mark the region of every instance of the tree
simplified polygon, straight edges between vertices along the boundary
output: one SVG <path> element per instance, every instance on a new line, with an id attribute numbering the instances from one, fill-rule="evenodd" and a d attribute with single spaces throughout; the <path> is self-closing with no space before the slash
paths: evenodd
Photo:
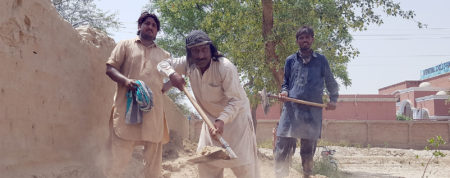
<path id="1" fill-rule="evenodd" d="M 120 23 L 117 18 L 117 14 L 113 13 L 104 12 L 96 7 L 94 0 L 50 0 L 60 15 L 75 28 L 81 25 L 88 25 L 106 32 L 106 30 L 111 29 L 116 29 L 120 28 Z"/>
<path id="2" fill-rule="evenodd" d="M 413 19 L 415 15 L 413 11 L 406 11 L 401 9 L 399 4 L 389 0 L 263 0 L 259 1 L 251 0 L 242 0 L 238 1 L 228 0 L 187 0 L 183 1 L 171 0 L 156 0 L 149 4 L 150 10 L 160 14 L 162 25 L 162 29 L 165 35 L 160 41 L 162 46 L 176 55 L 184 54 L 184 38 L 186 34 L 195 29 L 201 29 L 210 35 L 211 39 L 226 56 L 231 59 L 241 73 L 242 80 L 250 100 L 252 108 L 252 114 L 255 120 L 255 112 L 258 101 L 257 91 L 265 88 L 273 92 L 279 92 L 283 78 L 283 70 L 286 57 L 298 50 L 295 40 L 295 31 L 303 25 L 311 25 L 315 30 L 315 41 L 313 48 L 327 57 L 335 77 L 345 86 L 351 85 L 351 81 L 348 76 L 346 64 L 360 53 L 351 45 L 352 37 L 349 30 L 364 31 L 369 24 L 382 24 L 381 15 L 376 13 L 375 9 L 380 9 L 389 16 L 398 16 L 405 19 Z M 418 21 L 419 28 L 423 25 Z"/>

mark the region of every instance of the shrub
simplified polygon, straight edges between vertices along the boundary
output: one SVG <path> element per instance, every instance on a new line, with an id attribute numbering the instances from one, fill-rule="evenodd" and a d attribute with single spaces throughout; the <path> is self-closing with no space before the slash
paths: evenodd
<path id="1" fill-rule="evenodd" d="M 413 120 L 413 119 L 407 116 L 403 115 L 397 115 L 396 119 L 402 121 L 409 120 Z"/>

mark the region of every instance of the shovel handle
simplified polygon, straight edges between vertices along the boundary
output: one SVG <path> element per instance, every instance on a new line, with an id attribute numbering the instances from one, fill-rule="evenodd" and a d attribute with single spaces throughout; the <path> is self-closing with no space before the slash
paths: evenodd
<path id="1" fill-rule="evenodd" d="M 184 94 L 185 94 L 203 119 L 202 120 L 206 123 L 209 128 L 215 128 L 215 127 L 211 121 L 209 119 L 202 109 L 194 99 L 191 94 L 187 91 L 186 87 L 184 85 L 183 90 Z M 226 141 L 225 141 L 221 135 L 216 133 L 216 136 L 217 138 L 225 149 L 226 149 L 231 159 L 233 159 L 237 158 L 237 156 Z"/>
<path id="2" fill-rule="evenodd" d="M 296 99 L 288 97 L 283 98 L 288 101 L 295 102 L 295 103 L 304 104 L 306 105 L 320 107 L 325 108 L 328 106 L 325 104 L 323 104 L 312 102 Z M 272 98 L 281 99 L 281 97 L 277 95 L 269 94 L 267 96 Z"/>

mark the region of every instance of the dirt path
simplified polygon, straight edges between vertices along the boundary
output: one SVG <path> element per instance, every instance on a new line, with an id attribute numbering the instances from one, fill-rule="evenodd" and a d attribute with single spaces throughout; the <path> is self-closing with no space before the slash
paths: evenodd
<path id="1" fill-rule="evenodd" d="M 340 173 L 340 177 L 359 178 L 389 178 L 393 177 L 410 178 L 421 177 L 425 168 L 424 166 L 431 155 L 431 152 L 422 150 L 399 149 L 383 148 L 363 148 L 345 147 L 331 146 L 327 148 L 337 150 L 334 156 L 337 160 Z M 192 148 L 187 148 L 179 152 L 177 158 L 165 159 L 163 163 L 163 171 L 164 177 L 181 178 L 194 178 L 198 177 L 197 168 L 195 164 L 187 162 L 188 157 L 193 156 Z M 447 154 L 447 157 L 436 159 L 429 164 L 425 177 L 434 178 L 445 178 L 450 177 L 450 151 L 444 150 L 443 153 Z M 274 178 L 273 165 L 273 157 L 271 149 L 259 148 L 259 167 L 262 178 Z M 136 152 L 133 157 L 132 164 L 124 176 L 130 178 L 142 178 L 144 175 L 137 173 L 142 171 L 142 163 L 140 153 Z M 289 177 L 301 177 L 301 173 L 291 168 Z M 226 178 L 233 178 L 235 177 L 230 169 L 225 169 L 224 174 Z M 300 158 L 298 152 L 293 157 L 294 162 L 300 163 Z M 320 159 L 319 153 L 324 149 L 319 147 L 316 153 L 315 159 Z M 327 176 L 315 175 L 314 178 L 323 178 Z"/>

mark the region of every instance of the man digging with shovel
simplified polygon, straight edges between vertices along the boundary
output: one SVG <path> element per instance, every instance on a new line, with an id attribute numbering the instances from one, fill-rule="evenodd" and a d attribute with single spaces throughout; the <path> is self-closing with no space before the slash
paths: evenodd
<path id="1" fill-rule="evenodd" d="M 299 46 L 299 51 L 288 57 L 285 64 L 284 81 L 282 85 L 282 90 L 279 95 L 281 99 L 285 101 L 281 116 L 277 130 L 277 138 L 275 146 L 275 173 L 277 178 L 289 175 L 289 162 L 296 148 L 297 137 L 301 139 L 300 155 L 301 155 L 304 177 L 308 177 L 312 174 L 313 162 L 313 157 L 316 149 L 317 141 L 321 137 L 322 119 L 322 111 L 323 105 L 316 103 L 322 103 L 322 96 L 325 83 L 330 97 L 330 102 L 326 105 L 326 109 L 335 109 L 338 96 L 338 85 L 334 78 L 327 60 L 324 56 L 313 51 L 311 47 L 314 40 L 314 33 L 312 28 L 308 26 L 303 26 L 296 32 L 296 41 Z"/>
<path id="2" fill-rule="evenodd" d="M 230 168 L 238 178 L 259 178 L 259 172 L 257 166 L 257 156 L 256 139 L 251 114 L 249 101 L 243 88 L 240 83 L 236 67 L 226 58 L 219 54 L 216 48 L 206 33 L 202 31 L 196 30 L 190 33 L 186 39 L 186 48 L 187 56 L 165 60 L 158 64 L 158 70 L 169 77 L 171 84 L 190 96 L 184 89 L 185 81 L 181 75 L 188 77 L 196 100 L 192 103 L 199 106 L 206 116 L 213 124 L 215 128 L 208 128 L 206 122 L 203 123 L 198 144 L 197 152 L 201 150 L 206 146 L 221 146 L 221 144 L 215 139 L 216 135 L 222 135 L 236 154 L 238 158 L 227 160 L 216 160 L 209 162 L 198 164 L 199 174 L 199 178 L 219 178 L 223 177 L 224 168 Z"/>

